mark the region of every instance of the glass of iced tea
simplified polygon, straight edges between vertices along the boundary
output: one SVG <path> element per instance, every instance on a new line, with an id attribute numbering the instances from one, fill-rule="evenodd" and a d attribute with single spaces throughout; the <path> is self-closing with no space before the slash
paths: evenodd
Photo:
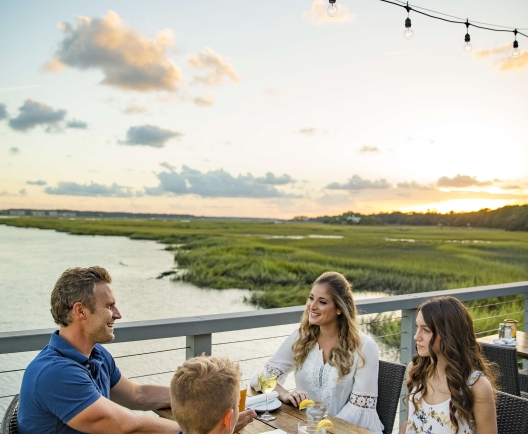
<path id="1" fill-rule="evenodd" d="M 266 411 L 257 419 L 264 421 L 270 421 L 276 419 L 276 417 L 271 415 L 268 411 L 268 403 L 269 395 L 274 389 L 277 384 L 277 375 L 272 368 L 265 364 L 259 371 L 258 378 L 258 384 L 260 389 L 266 396 Z"/>

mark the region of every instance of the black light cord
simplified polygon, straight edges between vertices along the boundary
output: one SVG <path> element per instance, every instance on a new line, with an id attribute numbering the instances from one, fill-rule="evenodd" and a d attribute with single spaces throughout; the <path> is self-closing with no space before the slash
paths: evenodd
<path id="1" fill-rule="evenodd" d="M 412 7 L 407 4 L 403 4 L 397 3 L 393 1 L 387 0 L 380 0 L 380 1 L 391 4 L 401 7 L 405 9 L 409 12 L 411 10 L 415 12 L 425 16 L 447 22 L 458 24 L 464 24 L 468 29 L 470 25 L 476 28 L 493 31 L 500 32 L 508 32 L 524 36 L 528 38 L 528 35 L 525 34 L 518 31 L 518 29 L 511 30 L 501 29 L 494 28 L 481 26 L 476 24 L 470 23 L 469 20 L 463 21 L 456 21 L 447 19 L 437 16 L 426 13 Z M 435 13 L 440 14 L 439 12 L 431 11 Z M 493 25 L 496 27 L 504 27 L 502 26 L 497 26 Z M 449 16 L 445 14 L 441 15 Z M 428 9 L 420 8 L 426 10 Z"/>
<path id="2" fill-rule="evenodd" d="M 451 15 L 436 11 L 421 7 L 422 6 L 414 6 L 414 9 L 415 8 L 431 12 L 439 15 L 443 15 L 452 18 L 463 20 L 463 18 Z M 501 27 L 513 31 L 514 28 L 510 26 L 504 26 L 493 24 L 475 21 L 473 21 L 474 23 L 496 27 Z M 406 3 L 402 1 L 398 0 L 394 0 L 396 3 L 404 7 L 408 5 L 408 2 Z M 528 28 L 517 28 L 517 30 L 528 30 Z M 417 11 L 416 9 L 413 10 Z"/>

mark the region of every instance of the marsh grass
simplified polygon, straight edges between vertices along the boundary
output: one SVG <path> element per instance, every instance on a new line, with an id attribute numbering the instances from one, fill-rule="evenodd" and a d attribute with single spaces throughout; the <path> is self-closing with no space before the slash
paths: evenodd
<path id="1" fill-rule="evenodd" d="M 187 270 L 176 277 L 202 287 L 221 289 L 232 288 L 250 289 L 252 293 L 249 302 L 264 308 L 299 305 L 305 302 L 309 286 L 323 271 L 332 270 L 341 272 L 361 291 L 382 291 L 392 294 L 401 294 L 522 281 L 528 280 L 528 233 L 480 229 L 390 226 L 342 226 L 305 223 L 282 223 L 198 220 L 184 221 L 138 220 L 126 219 L 90 220 L 28 217 L 24 218 L 2 219 L 0 223 L 20 227 L 34 227 L 84 235 L 111 235 L 158 241 L 174 252 L 178 267 Z M 494 330 L 500 320 L 496 318 L 484 319 L 502 314 L 520 321 L 522 314 L 507 314 L 521 310 L 519 298 L 515 302 L 485 308 L 473 309 L 478 330 Z M 398 321 L 380 321 L 375 334 L 390 334 L 391 329 L 399 327 Z M 486 300 L 474 304 L 492 304 Z M 337 238 L 314 238 L 322 236 L 341 237 Z M 304 237 L 299 239 L 286 238 L 291 236 Z"/>

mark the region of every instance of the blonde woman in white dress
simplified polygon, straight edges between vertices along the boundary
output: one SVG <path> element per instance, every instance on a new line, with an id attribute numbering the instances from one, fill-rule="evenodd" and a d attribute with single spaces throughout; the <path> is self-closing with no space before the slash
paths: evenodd
<path id="1" fill-rule="evenodd" d="M 277 373 L 278 383 L 275 389 L 278 393 L 281 401 L 298 406 L 303 399 L 321 400 L 329 403 L 329 413 L 362 427 L 381 434 L 383 427 L 376 411 L 379 351 L 375 342 L 365 334 L 359 331 L 356 308 L 353 300 L 352 287 L 343 275 L 336 272 L 325 272 L 314 282 L 303 315 L 299 329 L 290 335 L 267 363 L 267 368 Z M 294 372 L 296 389 L 291 392 L 281 386 L 290 371 Z M 258 379 L 256 374 L 251 381 L 251 386 L 258 390 Z"/>
<path id="2" fill-rule="evenodd" d="M 494 390 L 494 379 L 488 362 L 482 357 L 480 347 L 476 339 L 472 319 L 464 305 L 453 297 L 437 297 L 424 302 L 418 309 L 416 320 L 417 330 L 415 336 L 417 353 L 409 364 L 407 372 L 408 406 L 408 419 L 400 429 L 399 434 L 414 434 L 418 433 L 435 434 L 497 434 L 497 423 Z"/>

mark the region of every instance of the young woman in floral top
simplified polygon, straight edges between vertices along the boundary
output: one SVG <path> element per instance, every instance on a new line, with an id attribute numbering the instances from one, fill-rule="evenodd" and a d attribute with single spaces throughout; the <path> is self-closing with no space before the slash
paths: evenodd
<path id="1" fill-rule="evenodd" d="M 279 383 L 276 387 L 280 400 L 297 406 L 304 399 L 320 400 L 329 402 L 328 413 L 380 434 L 384 428 L 376 411 L 378 391 L 378 373 L 379 351 L 375 342 L 359 330 L 356 308 L 353 299 L 351 286 L 344 276 L 336 272 L 325 272 L 314 282 L 301 321 L 299 329 L 290 335 L 267 363 L 267 368 L 277 373 Z M 287 375 L 292 370 L 295 376 L 296 389 L 291 392 L 281 386 Z M 251 381 L 251 386 L 258 390 L 258 377 L 256 374 Z"/>
<path id="2" fill-rule="evenodd" d="M 494 391 L 494 377 L 490 369 L 490 364 L 483 359 L 480 347 L 476 339 L 472 318 L 463 304 L 453 297 L 437 297 L 424 302 L 418 309 L 416 320 L 417 331 L 415 337 L 417 353 L 409 364 L 407 372 L 408 406 L 408 419 L 400 429 L 399 434 L 425 433 L 430 434 L 497 434 L 497 424 Z"/>

